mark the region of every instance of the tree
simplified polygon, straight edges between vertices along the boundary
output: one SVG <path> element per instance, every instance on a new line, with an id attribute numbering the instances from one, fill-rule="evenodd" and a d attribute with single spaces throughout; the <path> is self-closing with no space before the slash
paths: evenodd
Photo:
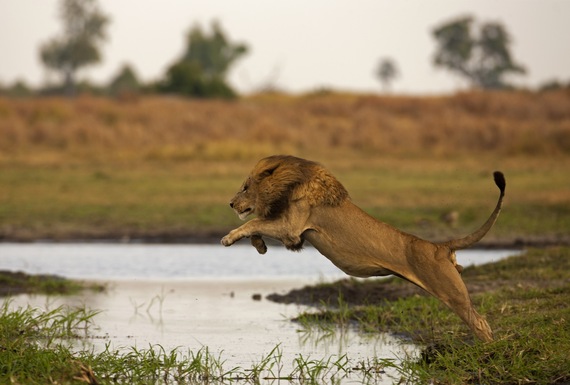
<path id="1" fill-rule="evenodd" d="M 391 83 L 399 74 L 397 67 L 394 61 L 388 58 L 383 58 L 380 62 L 376 74 L 382 84 L 383 89 L 386 91 L 390 89 Z"/>
<path id="2" fill-rule="evenodd" d="M 465 17 L 445 24 L 432 31 L 437 43 L 437 47 L 434 62 L 436 66 L 444 67 L 465 78 L 475 86 L 487 89 L 495 89 L 509 87 L 504 79 L 505 75 L 512 73 L 524 74 L 526 71 L 524 67 L 514 62 L 509 49 L 511 39 L 505 28 L 499 23 L 487 22 L 474 27 L 472 17 Z"/>
<path id="3" fill-rule="evenodd" d="M 227 73 L 236 60 L 248 52 L 247 45 L 230 42 L 217 22 L 212 22 L 212 34 L 205 33 L 199 25 L 194 25 L 187 36 L 187 44 L 185 52 L 179 60 L 169 67 L 164 80 L 158 89 L 167 92 L 171 92 L 200 97 L 217 97 L 230 98 L 235 97 L 235 93 L 226 82 Z"/>
<path id="4" fill-rule="evenodd" d="M 138 93 L 141 87 L 139 82 L 138 77 L 132 67 L 126 64 L 121 68 L 119 72 L 111 81 L 108 87 L 110 93 L 116 96 L 123 97 L 134 94 Z"/>
<path id="5" fill-rule="evenodd" d="M 75 94 L 76 72 L 81 68 L 101 61 L 100 46 L 106 37 L 105 30 L 110 20 L 100 10 L 96 0 L 62 0 L 60 6 L 60 17 L 63 23 L 63 35 L 50 39 L 40 47 L 40 59 L 46 67 L 61 74 L 63 87 L 67 95 Z"/>

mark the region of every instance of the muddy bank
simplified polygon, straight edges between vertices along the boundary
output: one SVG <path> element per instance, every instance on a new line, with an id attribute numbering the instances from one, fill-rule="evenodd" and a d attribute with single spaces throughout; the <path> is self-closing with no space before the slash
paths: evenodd
<path id="1" fill-rule="evenodd" d="M 221 228 L 205 230 L 181 230 L 147 231 L 124 229 L 117 229 L 106 231 L 71 231 L 56 234 L 22 231 L 0 232 L 0 242 L 106 242 L 129 243 L 168 244 L 219 244 L 222 237 L 228 233 L 233 228 Z M 479 242 L 475 247 L 489 249 L 499 249 L 533 247 L 545 247 L 562 245 L 570 246 L 570 235 L 559 235 L 517 235 L 499 238 L 490 237 Z M 442 234 L 435 237 L 423 237 L 434 242 L 446 241 L 450 238 L 448 234 Z M 278 242 L 271 239 L 265 239 L 268 246 L 280 246 Z"/>
<path id="2" fill-rule="evenodd" d="M 267 296 L 268 300 L 279 303 L 315 306 L 325 305 L 335 307 L 339 307 L 339 300 L 346 304 L 357 306 L 379 304 L 413 296 L 429 296 L 426 292 L 414 285 L 397 277 L 371 278 L 360 280 L 350 278 L 344 279 L 328 284 L 307 285 L 301 288 L 292 290 L 284 294 L 274 293 Z M 495 290 L 508 283 L 502 280 L 497 280 L 470 282 L 467 276 L 466 283 L 470 294 Z M 536 282 L 526 282 L 530 285 L 536 285 L 540 283 L 538 279 Z"/>
<path id="3" fill-rule="evenodd" d="M 397 277 L 373 278 L 362 280 L 347 278 L 328 284 L 307 285 L 301 288 L 292 290 L 284 294 L 275 293 L 268 295 L 267 299 L 278 303 L 317 306 L 324 305 L 338 307 L 339 299 L 346 304 L 358 306 L 379 304 L 413 296 L 429 296 L 426 292 L 416 286 Z M 468 289 L 471 294 L 497 289 L 503 282 L 492 281 L 488 282 L 467 282 Z"/>
<path id="4" fill-rule="evenodd" d="M 105 285 L 101 284 L 86 284 L 82 282 L 67 279 L 59 276 L 42 274 L 37 275 L 24 273 L 19 271 L 15 272 L 11 271 L 0 270 L 0 297 L 12 296 L 22 294 L 60 294 L 64 295 L 73 294 L 84 289 L 99 291 L 105 290 Z"/>
<path id="5" fill-rule="evenodd" d="M 564 286 L 568 281 L 564 266 L 568 264 L 570 260 L 564 257 L 559 257 L 555 250 L 561 250 L 560 246 L 543 249 L 531 249 L 520 256 L 514 256 L 500 261 L 477 266 L 470 266 L 464 269 L 462 276 L 470 295 L 497 290 L 507 287 L 519 287 L 550 288 Z M 413 296 L 428 296 L 427 292 L 400 278 L 391 276 L 384 278 L 357 279 L 349 278 L 330 283 L 308 285 L 301 288 L 292 290 L 284 294 L 275 293 L 268 295 L 267 299 L 278 303 L 307 305 L 312 306 L 326 305 L 334 307 L 339 306 L 339 299 L 345 304 L 356 306 L 367 305 L 375 305 Z M 553 275 L 547 279 L 535 272 L 543 272 L 547 269 L 554 270 Z M 541 250 L 550 251 L 544 256 L 540 256 Z"/>

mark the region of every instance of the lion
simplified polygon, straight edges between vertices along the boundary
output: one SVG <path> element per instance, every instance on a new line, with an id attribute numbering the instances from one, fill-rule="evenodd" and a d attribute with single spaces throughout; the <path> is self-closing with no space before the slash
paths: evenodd
<path id="1" fill-rule="evenodd" d="M 267 249 L 262 237 L 277 239 L 290 250 L 299 251 L 306 240 L 341 270 L 350 276 L 361 277 L 396 275 L 418 286 L 440 300 L 461 318 L 477 337 L 486 342 L 493 340 L 492 330 L 486 321 L 474 308 L 466 287 L 461 277 L 462 267 L 456 263 L 455 251 L 469 247 L 484 237 L 496 222 L 502 207 L 506 184 L 504 176 L 499 170 L 494 173 L 494 180 L 500 192 L 497 204 L 487 221 L 477 230 L 466 237 L 439 243 L 431 242 L 399 230 L 370 216 L 353 204 L 345 187 L 319 163 L 287 155 L 275 155 L 260 160 L 230 202 L 230 206 L 243 221 L 253 213 L 256 217 L 228 233 L 220 242 L 227 247 L 244 238 L 249 238 L 259 253 L 265 253 Z"/>

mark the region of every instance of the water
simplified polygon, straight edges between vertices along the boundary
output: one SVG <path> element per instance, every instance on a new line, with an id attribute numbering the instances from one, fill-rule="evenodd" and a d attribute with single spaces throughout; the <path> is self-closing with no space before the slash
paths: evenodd
<path id="1" fill-rule="evenodd" d="M 234 245 L 228 248 L 218 245 L 183 245 L 175 244 L 159 245 L 103 243 L 31 243 L 27 244 L 7 243 L 0 243 L 0 269 L 12 271 L 21 271 L 32 274 L 52 274 L 74 279 L 107 280 L 141 279 L 154 280 L 223 279 L 302 278 L 312 281 L 316 279 L 328 280 L 341 278 L 346 276 L 311 246 L 300 252 L 292 252 L 278 246 L 270 247 L 266 255 L 259 255 L 253 247 L 245 244 Z M 517 252 L 512 250 L 475 250 L 457 251 L 458 263 L 464 266 L 495 261 Z"/>
<path id="2" fill-rule="evenodd" d="M 39 274 L 53 274 L 75 279 L 104 280 L 110 288 L 104 293 L 87 292 L 72 296 L 50 297 L 39 295 L 20 295 L 10 300 L 10 307 L 31 306 L 50 310 L 61 305 L 79 306 L 102 312 L 93 319 L 95 324 L 81 348 L 101 350 L 108 344 L 114 349 L 127 351 L 131 346 L 142 350 L 158 344 L 168 351 L 176 348 L 183 353 L 188 350 L 195 352 L 206 346 L 214 356 L 221 356 L 228 368 L 236 367 L 251 368 L 279 344 L 283 363 L 289 364 L 301 356 L 318 360 L 346 356 L 354 364 L 373 357 L 396 360 L 418 354 L 418 347 L 388 334 L 362 334 L 350 328 L 327 334 L 302 331 L 290 319 L 308 309 L 302 306 L 278 304 L 265 300 L 252 300 L 253 295 L 265 296 L 276 292 L 281 293 L 320 281 L 347 277 L 311 247 L 297 254 L 275 245 L 264 255 L 260 255 L 249 245 L 237 245 L 227 248 L 217 245 L 168 245 L 81 243 L 64 244 L 50 243 L 15 244 L 3 243 L 0 247 L 0 269 Z M 510 250 L 471 250 L 458 253 L 458 261 L 465 266 L 499 260 L 517 252 Z M 398 378 L 398 373 L 387 369 L 387 373 L 378 377 L 376 384 L 393 383 L 390 374 Z M 359 381 L 353 378 L 342 380 L 341 385 Z"/>

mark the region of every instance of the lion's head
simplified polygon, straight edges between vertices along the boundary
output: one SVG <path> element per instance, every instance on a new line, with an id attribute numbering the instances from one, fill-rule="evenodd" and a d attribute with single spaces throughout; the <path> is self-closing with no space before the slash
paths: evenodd
<path id="1" fill-rule="evenodd" d="M 238 192 L 230 201 L 230 205 L 243 221 L 248 215 L 255 213 L 260 218 L 272 218 L 281 215 L 288 207 L 291 201 L 296 201 L 304 199 L 312 206 L 323 205 L 336 206 L 349 197 L 348 193 L 339 181 L 335 178 L 322 166 L 318 163 L 287 155 L 275 155 L 260 160 L 256 165 Z"/>

